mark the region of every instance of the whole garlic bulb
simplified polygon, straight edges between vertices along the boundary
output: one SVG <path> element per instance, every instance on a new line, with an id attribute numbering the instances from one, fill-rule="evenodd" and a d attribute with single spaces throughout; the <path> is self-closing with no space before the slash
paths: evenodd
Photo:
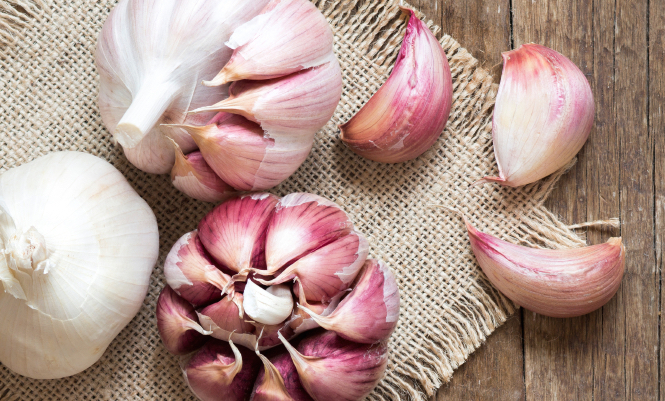
<path id="1" fill-rule="evenodd" d="M 233 50 L 224 45 L 236 28 L 258 14 L 269 0 L 121 0 L 111 12 L 99 36 L 95 62 L 100 75 L 99 107 L 104 123 L 123 148 L 130 162 L 145 172 L 160 174 L 169 173 L 174 163 L 173 145 L 167 137 L 174 139 L 186 154 L 197 147 L 186 132 L 180 128 L 160 124 L 204 124 L 212 117 L 211 113 L 188 115 L 186 111 L 216 103 L 227 95 L 227 87 L 213 88 L 201 85 L 202 81 L 215 76 L 231 57 Z"/>
<path id="2" fill-rule="evenodd" d="M 158 256 L 158 231 L 155 217 L 148 205 L 139 197 L 119 171 L 102 159 L 80 152 L 56 152 L 8 171 L 0 177 L 0 279 L 5 291 L 0 294 L 0 362 L 21 375 L 41 379 L 59 378 L 79 373 L 97 361 L 114 338 L 138 312 L 146 295 L 152 270 Z"/>

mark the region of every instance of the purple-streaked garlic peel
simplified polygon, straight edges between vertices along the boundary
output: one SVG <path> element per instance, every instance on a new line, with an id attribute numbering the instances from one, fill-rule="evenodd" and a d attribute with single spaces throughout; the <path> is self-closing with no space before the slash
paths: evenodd
<path id="1" fill-rule="evenodd" d="M 573 317 L 586 314 L 600 308 L 612 298 L 619 288 L 625 269 L 625 249 L 620 238 L 611 238 L 605 243 L 581 248 L 550 250 L 552 249 L 536 249 L 509 243 L 477 230 L 465 219 L 466 226 L 473 251 L 480 266 L 492 284 L 506 296 L 519 305 L 534 312 L 551 317 Z"/>
<path id="2" fill-rule="evenodd" d="M 179 296 L 167 285 L 162 291 L 159 296 L 156 308 L 156 315 L 159 333 L 163 343 L 169 352 L 175 355 L 184 355 L 197 349 L 203 345 L 206 341 L 206 335 L 212 334 L 208 331 L 205 331 L 198 323 L 196 314 L 192 305 L 188 302 Z"/>
<path id="3" fill-rule="evenodd" d="M 294 401 L 285 386 L 284 378 L 272 363 L 263 355 L 257 350 L 256 353 L 263 363 L 264 369 L 257 378 L 255 387 L 251 396 L 250 401 Z"/>
<path id="4" fill-rule="evenodd" d="M 496 182 L 502 185 L 515 187 L 532 183 L 553 173 L 567 165 L 584 145 L 592 128 L 595 110 L 593 96 L 589 83 L 584 74 L 572 61 L 554 50 L 535 44 L 526 44 L 517 49 L 503 53 L 503 70 L 494 108 L 492 131 L 495 155 L 499 171 L 499 177 L 486 177 L 478 182 Z"/>
<path id="5" fill-rule="evenodd" d="M 273 352 L 267 353 L 265 357 L 268 361 L 264 361 L 265 369 L 260 371 L 256 383 L 252 396 L 251 401 L 274 401 L 273 394 L 277 393 L 282 397 L 285 391 L 290 398 L 286 399 L 292 401 L 314 401 L 307 392 L 300 381 L 297 370 L 288 352 L 282 348 L 277 353 Z M 281 383 L 278 382 L 281 377 Z"/>
<path id="6" fill-rule="evenodd" d="M 413 159 L 421 155 L 433 145 L 444 130 L 451 110 L 453 89 L 450 69 L 446 55 L 440 44 L 426 25 L 415 14 L 412 10 L 402 7 L 402 10 L 410 15 L 406 32 L 396 63 L 388 80 L 350 120 L 341 126 L 341 140 L 355 153 L 371 160 L 387 163 L 397 163 Z"/>

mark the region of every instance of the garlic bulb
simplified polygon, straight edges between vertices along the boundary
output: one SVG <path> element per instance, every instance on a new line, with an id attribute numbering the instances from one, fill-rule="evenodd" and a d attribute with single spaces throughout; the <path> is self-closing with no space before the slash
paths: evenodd
<path id="1" fill-rule="evenodd" d="M 405 36 L 396 63 L 390 76 L 383 86 L 377 91 L 355 116 L 341 126 L 341 140 L 355 153 L 371 160 L 387 163 L 397 163 L 413 159 L 419 156 L 432 146 L 442 133 L 448 120 L 452 104 L 453 87 L 450 69 L 445 52 L 425 23 L 418 19 L 412 10 L 402 7 L 410 16 Z"/>
<path id="2" fill-rule="evenodd" d="M 336 338 L 322 357 L 327 359 L 318 366 L 336 365 L 331 380 L 341 380 L 348 374 L 355 388 L 342 392 L 345 397 L 355 394 L 359 397 L 372 389 L 385 370 L 387 351 L 385 345 L 367 345 L 385 342 L 395 328 L 399 315 L 399 292 L 395 278 L 385 264 L 376 260 L 366 260 L 369 249 L 366 238 L 356 231 L 347 214 L 335 203 L 314 194 L 296 193 L 281 198 L 265 193 L 254 193 L 237 197 L 217 206 L 201 220 L 197 231 L 184 235 L 173 247 L 165 264 L 166 281 L 191 303 L 198 303 L 195 318 L 187 307 L 186 319 L 177 320 L 175 325 L 158 327 L 164 343 L 174 354 L 194 343 L 198 336 L 192 333 L 189 341 L 183 340 L 184 328 L 200 327 L 211 338 L 226 341 L 232 340 L 240 349 L 254 349 L 263 363 L 263 373 L 254 379 L 253 400 L 326 400 L 339 398 L 325 398 L 310 384 L 320 381 L 324 387 L 331 385 L 318 367 L 305 375 L 284 357 L 283 342 L 294 339 L 316 337 L 327 330 Z M 214 388 L 219 399 L 233 399 L 233 382 L 225 379 L 203 387 Z M 348 349 L 349 361 L 367 371 L 359 374 L 342 359 Z M 272 359 L 281 352 L 283 359 Z M 361 360 L 364 352 L 368 360 Z M 177 330 L 164 330 L 174 326 Z"/>
<path id="3" fill-rule="evenodd" d="M 499 171 L 499 177 L 486 177 L 478 182 L 496 182 L 502 185 L 514 187 L 529 184 L 547 176 L 564 167 L 579 151 L 586 141 L 593 125 L 594 113 L 593 95 L 589 83 L 581 70 L 567 58 L 553 50 L 537 44 L 525 44 L 518 49 L 503 53 L 504 66 L 494 109 L 492 131 L 495 154 Z"/>
<path id="4" fill-rule="evenodd" d="M 535 249 L 509 243 L 477 230 L 465 219 L 466 226 L 473 251 L 479 264 L 492 284 L 505 295 L 519 305 L 529 310 L 551 317 L 572 317 L 587 314 L 601 307 L 611 299 L 619 288 L 625 270 L 625 251 L 620 238 L 612 238 L 605 243 L 587 247 L 561 250 Z"/>
<path id="5" fill-rule="evenodd" d="M 268 0 L 165 0 L 121 0 L 111 12 L 99 36 L 96 55 L 96 63 L 100 76 L 99 106 L 105 125 L 123 147 L 130 162 L 146 172 L 161 174 L 168 173 L 174 163 L 173 145 L 167 137 L 174 139 L 186 154 L 197 147 L 184 130 L 163 124 L 205 124 L 213 114 L 187 115 L 187 111 L 215 103 L 225 96 L 226 88 L 212 88 L 201 85 L 201 81 L 215 75 L 230 58 L 233 50 L 224 45 L 235 29 L 255 16 L 268 4 Z"/>
<path id="6" fill-rule="evenodd" d="M 149 206 L 137 195 L 120 172 L 108 163 L 94 156 L 77 152 L 56 152 L 10 170 L 0 176 L 0 247 L 3 255 L 0 259 L 0 279 L 5 291 L 0 294 L 0 355 L 0 362 L 18 374 L 41 379 L 60 378 L 78 373 L 95 363 L 115 337 L 137 313 L 147 292 L 150 276 L 158 255 L 158 233 L 156 220 Z"/>

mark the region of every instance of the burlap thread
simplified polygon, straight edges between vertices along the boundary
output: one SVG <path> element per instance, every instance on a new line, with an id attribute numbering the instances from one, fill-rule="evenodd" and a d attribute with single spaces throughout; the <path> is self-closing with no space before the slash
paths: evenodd
<path id="1" fill-rule="evenodd" d="M 347 121 L 385 81 L 396 58 L 406 25 L 395 0 L 313 0 L 332 24 L 345 82 L 342 100 L 331 122 L 318 133 L 312 153 L 296 174 L 271 192 L 281 195 L 305 191 L 322 195 L 340 204 L 370 241 L 372 256 L 385 260 L 398 276 L 401 293 L 401 317 L 392 341 L 388 374 L 368 399 L 375 400 L 422 400 L 436 391 L 466 359 L 517 307 L 491 287 L 475 262 L 460 217 L 432 205 L 448 205 L 463 211 L 477 228 L 514 242 L 554 248 L 584 245 L 583 241 L 541 205 L 562 172 L 525 188 L 511 189 L 490 185 L 469 189 L 470 183 L 487 174 L 496 174 L 491 137 L 491 115 L 497 87 L 468 51 L 447 34 L 440 37 L 451 66 L 454 86 L 454 103 L 448 126 L 437 143 L 421 157 L 406 163 L 387 165 L 364 160 L 346 149 L 340 141 L 337 125 Z M 150 291 L 140 312 L 110 346 L 99 362 L 79 375 L 61 380 L 40 381 L 19 377 L 0 365 L 0 400 L 193 400 L 175 360 L 162 346 L 157 333 L 154 308 L 159 292 L 165 284 L 162 269 L 164 257 L 178 237 L 194 228 L 212 205 L 194 201 L 173 188 L 168 177 L 145 174 L 129 164 L 102 123 L 96 103 L 98 79 L 94 64 L 96 37 L 115 0 L 52 0 L 38 23 L 25 20 L 12 32 L 0 27 L 15 43 L 0 49 L 0 172 L 56 150 L 77 150 L 94 154 L 113 163 L 154 210 L 160 227 L 161 257 L 152 276 Z M 440 29 L 430 23 L 431 29 L 438 35 Z"/>

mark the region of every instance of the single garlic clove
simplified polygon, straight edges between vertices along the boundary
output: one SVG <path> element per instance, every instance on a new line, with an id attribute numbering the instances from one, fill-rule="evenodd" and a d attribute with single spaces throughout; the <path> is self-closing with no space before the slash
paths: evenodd
<path id="1" fill-rule="evenodd" d="M 295 193 L 283 197 L 277 205 L 268 228 L 266 242 L 266 253 L 267 273 L 273 274 L 293 260 L 349 234 L 353 228 L 353 224 L 343 210 L 336 204 L 322 197 L 307 193 Z"/>
<path id="2" fill-rule="evenodd" d="M 199 324 L 193 306 L 188 302 L 176 294 L 170 287 L 166 286 L 162 291 L 159 296 L 156 308 L 156 315 L 158 326 L 158 330 L 163 343 L 168 351 L 175 355 L 184 355 L 197 349 L 203 345 L 206 341 L 206 335 L 212 334 L 204 330 Z"/>
<path id="3" fill-rule="evenodd" d="M 584 73 L 566 57 L 553 50 L 537 44 L 525 44 L 518 49 L 503 53 L 503 70 L 493 114 L 493 134 L 494 150 L 499 172 L 499 177 L 486 177 L 479 182 L 496 182 L 503 185 L 514 187 L 529 184 L 547 176 L 564 167 L 579 151 L 585 143 L 592 128 L 595 110 L 592 91 Z"/>
<path id="4" fill-rule="evenodd" d="M 175 187 L 189 196 L 195 199 L 208 202 L 220 202 L 228 199 L 235 194 L 234 188 L 220 179 L 205 161 L 201 152 L 197 151 L 185 155 L 177 144 L 173 142 L 175 153 L 175 162 L 171 171 L 171 181 Z"/>
<path id="5" fill-rule="evenodd" d="M 341 126 L 341 140 L 355 153 L 371 160 L 387 163 L 397 163 L 413 159 L 419 156 L 432 146 L 440 136 L 446 125 L 451 110 L 453 89 L 450 69 L 445 52 L 428 27 L 409 9 L 401 7 L 410 16 L 405 36 L 396 63 L 388 80 L 372 97 L 351 120 Z"/>
<path id="6" fill-rule="evenodd" d="M 242 308 L 244 296 L 240 293 L 235 293 L 232 298 L 228 296 L 213 304 L 207 306 L 198 312 L 198 317 L 202 327 L 213 332 L 211 336 L 224 340 L 228 339 L 230 333 L 245 334 L 254 332 L 254 326 L 250 323 L 245 321 L 243 317 L 243 310 Z"/>
<path id="7" fill-rule="evenodd" d="M 321 327 L 335 332 L 341 337 L 351 341 L 370 344 L 388 339 L 396 327 L 399 316 L 400 302 L 398 286 L 394 275 L 382 261 L 370 259 L 366 263 L 351 293 L 347 295 L 329 316 L 321 316 L 304 306 L 298 306 L 307 312 Z"/>
<path id="8" fill-rule="evenodd" d="M 367 257 L 369 249 L 367 241 L 363 235 L 356 232 L 353 232 L 304 256 L 296 261 L 279 274 L 275 279 L 266 281 L 258 279 L 256 280 L 265 285 L 271 285 L 284 283 L 297 277 L 302 285 L 305 297 L 308 301 L 323 302 L 328 303 L 334 296 L 347 289 L 356 277 Z"/>
<path id="9" fill-rule="evenodd" d="M 333 332 L 324 331 L 303 339 L 298 345 L 297 350 L 282 337 L 282 341 L 289 352 L 298 372 L 300 381 L 309 394 L 315 401 L 353 401 L 363 399 L 378 383 L 384 375 L 388 360 L 388 351 L 385 343 L 369 344 L 359 344 L 343 339 Z"/>
<path id="10" fill-rule="evenodd" d="M 620 238 L 611 238 L 606 243 L 587 247 L 561 250 L 535 249 L 509 243 L 477 230 L 465 219 L 466 226 L 473 251 L 479 264 L 491 283 L 505 295 L 519 305 L 534 312 L 551 317 L 572 317 L 587 314 L 601 307 L 611 299 L 619 288 L 625 270 L 625 251 Z"/>
<path id="11" fill-rule="evenodd" d="M 207 342 L 188 362 L 183 370 L 184 377 L 193 393 L 202 401 L 244 401 L 248 399 L 252 391 L 254 380 L 258 373 L 261 365 L 260 361 L 252 351 L 243 347 L 237 347 L 232 341 L 226 342 L 213 339 Z"/>
<path id="12" fill-rule="evenodd" d="M 319 66 L 307 69 L 284 77 L 267 80 L 256 81 L 246 80 L 234 82 L 229 88 L 230 96 L 224 100 L 211 106 L 195 109 L 192 113 L 222 111 L 241 115 L 250 120 L 259 123 L 268 137 L 277 141 L 296 141 L 303 145 L 311 143 L 316 132 L 330 120 L 340 100 L 342 87 L 341 70 L 337 59 L 331 54 L 329 61 Z"/>
<path id="13" fill-rule="evenodd" d="M 237 273 L 261 266 L 264 262 L 264 236 L 272 214 L 278 201 L 277 197 L 268 193 L 247 195 L 222 203 L 205 216 L 199 224 L 199 237 L 203 245 L 213 258 Z"/>
<path id="14" fill-rule="evenodd" d="M 221 299 L 223 292 L 231 281 L 230 277 L 218 269 L 207 254 L 198 236 L 198 231 L 195 230 L 182 236 L 173 246 L 166 258 L 164 265 L 164 272 L 168 285 L 179 295 L 196 306 L 204 305 Z"/>
<path id="15" fill-rule="evenodd" d="M 279 285 L 271 286 L 266 289 L 262 288 L 250 280 L 247 283 L 243 294 L 244 296 L 243 306 L 246 314 L 255 321 L 267 325 L 276 325 L 284 321 L 290 316 L 294 306 L 292 295 L 288 286 L 284 285 Z"/>
<path id="16" fill-rule="evenodd" d="M 304 0 L 273 0 L 256 17 L 235 29 L 226 45 L 235 50 L 230 60 L 213 80 L 203 84 L 210 86 L 215 86 L 244 79 L 263 80 L 284 76 L 301 70 L 320 65 L 328 60 L 333 51 L 333 33 L 324 16 L 311 2 Z"/>
<path id="17" fill-rule="evenodd" d="M 304 388 L 299 378 L 297 370 L 291 358 L 289 353 L 282 349 L 277 352 L 272 352 L 266 353 L 266 356 L 259 355 L 264 363 L 264 370 L 260 370 L 256 382 L 251 399 L 253 401 L 271 401 L 283 399 L 289 401 L 314 401 Z"/>
<path id="18" fill-rule="evenodd" d="M 220 178 L 236 189 L 248 191 L 263 190 L 274 187 L 293 174 L 306 158 L 310 152 L 313 141 L 285 141 L 265 136 L 262 128 L 257 124 L 241 116 L 220 112 L 205 126 L 181 126 L 190 133 L 197 144 L 205 160 Z"/>

